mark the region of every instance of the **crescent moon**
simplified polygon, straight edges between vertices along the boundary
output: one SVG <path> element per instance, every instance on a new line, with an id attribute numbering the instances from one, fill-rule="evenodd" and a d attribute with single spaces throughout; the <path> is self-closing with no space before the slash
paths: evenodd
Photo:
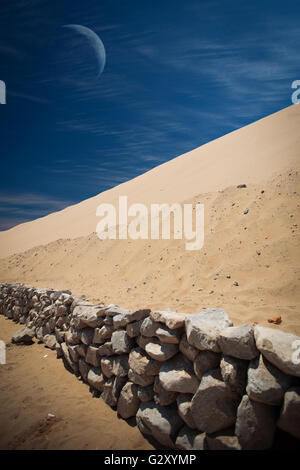
<path id="1" fill-rule="evenodd" d="M 93 31 L 89 28 L 81 25 L 73 24 L 69 24 L 62 26 L 72 29 L 85 36 L 90 42 L 94 50 L 98 63 L 99 67 L 98 78 L 99 78 L 103 71 L 106 63 L 106 53 L 104 45 L 102 41 L 98 35 Z"/>

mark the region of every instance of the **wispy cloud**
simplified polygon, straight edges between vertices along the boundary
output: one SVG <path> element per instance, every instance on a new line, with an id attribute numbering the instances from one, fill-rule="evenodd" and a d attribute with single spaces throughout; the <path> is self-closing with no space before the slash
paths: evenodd
<path id="1" fill-rule="evenodd" d="M 17 194 L 5 193 L 0 193 L 0 230 L 5 230 L 12 227 L 17 224 L 29 221 L 47 215 L 52 212 L 60 210 L 72 204 L 74 201 L 57 199 L 44 194 L 22 193 Z"/>

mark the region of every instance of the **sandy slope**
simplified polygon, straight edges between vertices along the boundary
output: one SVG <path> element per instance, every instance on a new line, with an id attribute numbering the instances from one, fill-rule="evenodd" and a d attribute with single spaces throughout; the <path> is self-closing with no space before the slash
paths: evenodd
<path id="1" fill-rule="evenodd" d="M 10 250 L 14 255 L 0 261 L 0 281 L 17 281 L 44 287 L 69 288 L 75 293 L 84 293 L 91 300 L 117 304 L 127 308 L 144 307 L 156 308 L 173 307 L 180 311 L 190 313 L 209 306 L 224 307 L 236 325 L 252 320 L 270 326 L 266 319 L 282 315 L 282 324 L 274 327 L 300 334 L 300 293 L 299 198 L 300 192 L 298 171 L 300 160 L 300 106 L 295 105 L 199 148 L 116 188 L 63 211 L 21 226 L 0 234 L 1 253 L 3 257 Z M 131 202 L 201 202 L 205 204 L 205 242 L 202 251 L 185 251 L 184 241 L 139 240 L 101 241 L 94 234 L 96 225 L 95 208 L 100 201 L 114 201 L 119 194 L 128 194 Z M 246 182 L 247 188 L 239 189 L 235 186 Z M 250 212 L 244 214 L 246 207 Z"/>
<path id="2" fill-rule="evenodd" d="M 16 450 L 21 449 L 81 449 L 85 450 L 96 449 L 153 449 L 152 445 L 145 439 L 133 422 L 128 423 L 124 420 L 117 417 L 117 413 L 108 406 L 100 398 L 93 398 L 87 385 L 81 382 L 72 374 L 66 371 L 61 360 L 56 359 L 56 353 L 36 343 L 29 346 L 16 345 L 10 344 L 11 336 L 20 327 L 1 315 L 0 322 L 1 339 L 7 343 L 7 365 L 0 365 L 0 394 L 1 398 L 0 415 L 0 449 Z M 54 414 L 56 418 L 48 418 L 48 413 Z"/>
<path id="3" fill-rule="evenodd" d="M 62 238 L 75 238 L 95 232 L 97 220 L 95 216 L 96 207 L 103 202 L 115 203 L 120 195 L 127 195 L 130 202 L 152 203 L 157 202 L 181 202 L 200 194 L 222 190 L 229 186 L 238 184 L 242 182 L 257 183 L 277 172 L 296 167 L 299 162 L 300 134 L 300 106 L 294 105 L 200 147 L 188 153 L 174 159 L 134 179 L 92 198 L 58 212 L 0 233 L 0 258 L 15 253 Z"/>

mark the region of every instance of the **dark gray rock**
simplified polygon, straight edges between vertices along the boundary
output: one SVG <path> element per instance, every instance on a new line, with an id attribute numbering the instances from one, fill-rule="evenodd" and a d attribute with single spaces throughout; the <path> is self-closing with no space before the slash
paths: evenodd
<path id="1" fill-rule="evenodd" d="M 292 380 L 291 376 L 285 374 L 272 364 L 261 354 L 259 357 L 252 360 L 249 365 L 248 372 L 248 382 L 246 391 L 250 399 L 271 405 L 280 405 L 283 399 L 284 394 L 291 384 Z"/>
<path id="2" fill-rule="evenodd" d="M 235 421 L 238 403 L 236 396 L 222 380 L 221 374 L 219 369 L 214 369 L 214 370 L 206 372 L 203 376 L 199 387 L 192 400 L 191 409 L 194 421 L 197 429 L 210 433 L 216 432 L 220 430 L 225 429 L 233 425 Z"/>
<path id="3" fill-rule="evenodd" d="M 275 407 L 253 401 L 246 395 L 244 395 L 238 408 L 237 417 L 235 428 L 235 434 L 237 437 L 242 448 L 246 450 L 264 450 L 272 447 L 276 425 L 276 411 Z"/>
<path id="4" fill-rule="evenodd" d="M 276 425 L 281 429 L 287 432 L 300 440 L 300 387 L 293 386 L 285 393 L 283 405 L 281 411 L 280 417 Z"/>

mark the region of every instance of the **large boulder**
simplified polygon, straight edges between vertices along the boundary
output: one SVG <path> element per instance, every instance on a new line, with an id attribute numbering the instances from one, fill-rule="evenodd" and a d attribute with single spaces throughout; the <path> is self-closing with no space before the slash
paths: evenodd
<path id="1" fill-rule="evenodd" d="M 111 337 L 112 349 L 113 350 L 115 354 L 125 354 L 130 352 L 133 347 L 135 343 L 133 339 L 129 337 L 125 330 L 116 330 L 118 331 L 114 331 Z"/>
<path id="2" fill-rule="evenodd" d="M 281 411 L 280 417 L 277 423 L 278 427 L 299 439 L 300 439 L 300 386 L 296 386 L 292 387 L 285 393 L 283 405 Z"/>
<path id="3" fill-rule="evenodd" d="M 57 342 L 56 337 L 54 334 L 48 334 L 43 337 L 43 341 L 46 347 L 52 350 L 55 350 Z"/>
<path id="4" fill-rule="evenodd" d="M 157 310 L 152 312 L 151 311 L 150 316 L 154 322 L 159 322 L 165 324 L 169 329 L 173 330 L 175 329 L 184 327 L 186 315 L 184 314 L 173 311 L 167 310 Z"/>
<path id="5" fill-rule="evenodd" d="M 210 433 L 216 432 L 220 430 L 225 429 L 233 425 L 235 421 L 238 402 L 236 395 L 231 390 L 223 381 L 219 368 L 206 372 L 203 376 L 199 387 L 192 400 L 191 409 L 195 424 L 197 429 Z"/>
<path id="6" fill-rule="evenodd" d="M 178 345 L 174 344 L 166 343 L 161 343 L 157 340 L 153 339 L 150 343 L 146 344 L 145 349 L 147 353 L 148 353 L 150 357 L 158 361 L 162 362 L 166 361 L 175 355 L 178 351 Z"/>
<path id="7" fill-rule="evenodd" d="M 258 356 L 259 352 L 256 346 L 254 336 L 254 330 L 253 325 L 249 324 L 245 324 L 241 326 L 231 327 L 226 328 L 222 331 L 220 333 L 218 341 L 219 346 L 224 355 L 227 355 L 235 357 L 239 359 L 250 360 Z"/>
<path id="8" fill-rule="evenodd" d="M 26 327 L 23 327 L 15 332 L 12 337 L 12 342 L 17 344 L 19 343 L 23 343 L 28 344 L 32 343 L 33 337 L 35 336 L 34 331 Z"/>
<path id="9" fill-rule="evenodd" d="M 93 388 L 101 392 L 103 391 L 105 383 L 105 379 L 100 368 L 98 367 L 91 367 L 88 372 L 87 377 L 87 381 L 90 385 Z"/>
<path id="10" fill-rule="evenodd" d="M 261 354 L 259 357 L 252 360 L 249 365 L 248 372 L 248 381 L 246 390 L 248 395 L 252 400 L 272 405 L 280 405 L 283 399 L 284 394 L 291 384 L 292 380 L 292 376 L 287 375 L 272 364 Z"/>
<path id="11" fill-rule="evenodd" d="M 162 364 L 158 361 L 156 361 L 150 357 L 148 355 L 142 348 L 136 348 L 132 349 L 129 355 L 129 365 L 132 370 L 136 373 L 140 375 L 156 375 L 158 374 Z"/>
<path id="12" fill-rule="evenodd" d="M 221 331 L 228 327 L 232 326 L 232 322 L 225 311 L 226 310 L 215 308 L 209 308 L 197 313 L 187 316 L 185 322 L 187 339 L 190 344 L 200 350 L 209 350 L 215 352 L 220 352 L 221 350 L 218 341 Z"/>
<path id="13" fill-rule="evenodd" d="M 86 362 L 94 366 L 95 367 L 99 367 L 100 363 L 98 355 L 98 348 L 97 348 L 93 346 L 89 346 L 87 350 L 86 356 L 85 358 Z"/>
<path id="14" fill-rule="evenodd" d="M 161 406 L 153 402 L 149 402 L 147 403 L 141 403 L 136 415 L 137 424 L 141 432 L 152 435 L 159 443 L 165 446 L 173 448 L 176 435 L 183 423 L 177 412 L 177 408 L 171 405 L 167 407 Z"/>
<path id="15" fill-rule="evenodd" d="M 185 393 L 195 393 L 197 390 L 199 385 L 199 381 L 195 374 L 194 375 L 193 364 L 185 356 L 180 353 L 174 357 L 165 362 L 162 366 L 159 373 L 159 378 L 161 383 L 165 390 L 174 392 Z"/>
<path id="16" fill-rule="evenodd" d="M 93 327 L 93 328 L 101 326 L 104 323 L 102 318 L 104 310 L 103 306 L 98 307 L 91 304 L 86 304 L 84 305 L 78 305 L 73 309 L 72 315 L 75 321 L 75 326 L 78 328 Z"/>
<path id="17" fill-rule="evenodd" d="M 256 345 L 259 350 L 267 359 L 269 361 L 285 373 L 299 377 L 300 377 L 300 366 L 297 355 L 297 350 L 299 350 L 300 338 L 292 334 L 262 326 L 256 325 L 254 330 L 254 334 L 256 342 Z"/>
<path id="18" fill-rule="evenodd" d="M 136 415 L 138 408 L 139 408 L 140 400 L 138 396 L 138 389 L 137 385 L 131 382 L 127 382 L 122 389 L 119 397 L 117 406 L 117 410 L 119 414 L 122 418 L 127 419 L 131 417 Z"/>
<path id="19" fill-rule="evenodd" d="M 264 450 L 272 447 L 273 440 L 276 427 L 276 411 L 275 407 L 253 401 L 246 395 L 244 395 L 238 408 L 235 429 L 235 434 L 237 437 L 242 448 L 246 450 Z"/>
<path id="20" fill-rule="evenodd" d="M 139 321 L 143 319 L 149 315 L 150 311 L 150 309 L 141 309 L 131 312 L 125 312 L 114 316 L 113 319 L 113 323 L 115 327 L 116 328 L 125 327 L 129 324 L 133 322 Z"/>

